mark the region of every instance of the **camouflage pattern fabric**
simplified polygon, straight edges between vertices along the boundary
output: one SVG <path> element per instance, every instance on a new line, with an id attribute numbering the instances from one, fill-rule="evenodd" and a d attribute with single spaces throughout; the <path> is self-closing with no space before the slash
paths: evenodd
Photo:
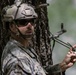
<path id="1" fill-rule="evenodd" d="M 10 40 L 7 44 L 3 52 L 2 57 L 2 63 L 1 61 L 2 65 L 2 69 L 3 75 L 46 75 L 45 72 L 41 66 L 38 61 L 40 60 L 37 60 L 38 57 L 34 51 L 33 53 L 33 49 L 26 48 L 21 45 L 21 44 L 14 40 Z"/>
<path id="2" fill-rule="evenodd" d="M 3 52 L 1 60 L 2 68 L 2 75 L 58 75 L 60 72 L 60 75 L 62 75 L 61 68 L 60 70 L 59 64 L 53 66 L 49 65 L 50 66 L 45 67 L 45 71 L 44 68 L 42 66 L 38 56 L 32 48 L 26 47 L 25 47 L 21 44 L 15 40 L 11 39 L 7 44 L 4 49 Z"/>

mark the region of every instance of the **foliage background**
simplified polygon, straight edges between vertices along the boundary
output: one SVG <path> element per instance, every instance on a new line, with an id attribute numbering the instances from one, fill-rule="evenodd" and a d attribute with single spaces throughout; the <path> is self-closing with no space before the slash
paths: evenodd
<path id="1" fill-rule="evenodd" d="M 50 31 L 54 34 L 61 29 L 60 28 L 61 23 L 64 23 L 64 27 L 67 31 L 67 32 L 59 37 L 59 39 L 60 39 L 65 42 L 67 43 L 68 42 L 72 44 L 72 45 L 76 44 L 76 0 L 47 0 L 47 3 L 51 4 L 48 6 L 48 15 L 49 21 Z M 68 49 L 64 47 L 57 43 L 56 43 L 53 53 L 53 60 L 54 64 L 61 62 L 65 56 L 68 51 Z M 70 68 L 66 71 L 66 75 L 76 75 L 76 64 Z"/>

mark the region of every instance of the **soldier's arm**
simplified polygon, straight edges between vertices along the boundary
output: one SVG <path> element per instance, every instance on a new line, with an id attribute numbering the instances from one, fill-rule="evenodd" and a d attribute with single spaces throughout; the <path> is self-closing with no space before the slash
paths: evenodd
<path id="1" fill-rule="evenodd" d="M 60 75 L 64 74 L 65 75 L 65 71 L 62 71 L 60 65 L 58 64 L 54 65 L 50 65 L 45 68 L 49 75 L 51 74 L 52 75 L 56 74 L 54 75 L 62 74 Z"/>

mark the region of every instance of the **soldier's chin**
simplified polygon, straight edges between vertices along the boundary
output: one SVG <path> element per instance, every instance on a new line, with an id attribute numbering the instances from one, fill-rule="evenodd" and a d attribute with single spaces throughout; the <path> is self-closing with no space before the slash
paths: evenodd
<path id="1" fill-rule="evenodd" d="M 33 37 L 33 33 L 32 35 L 25 35 L 25 39 L 31 39 Z"/>

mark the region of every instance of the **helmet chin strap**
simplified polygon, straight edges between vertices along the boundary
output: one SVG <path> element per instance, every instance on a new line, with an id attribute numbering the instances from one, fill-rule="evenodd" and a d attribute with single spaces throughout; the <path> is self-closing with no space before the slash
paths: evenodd
<path id="1" fill-rule="evenodd" d="M 18 26 L 16 25 L 15 25 L 19 33 L 16 35 L 20 35 L 23 39 L 26 39 L 19 29 L 18 30 Z"/>
<path id="2" fill-rule="evenodd" d="M 19 29 L 16 23 L 13 21 L 13 23 L 18 31 L 19 32 L 15 34 L 18 36 L 20 35 L 23 39 L 26 39 Z"/>

